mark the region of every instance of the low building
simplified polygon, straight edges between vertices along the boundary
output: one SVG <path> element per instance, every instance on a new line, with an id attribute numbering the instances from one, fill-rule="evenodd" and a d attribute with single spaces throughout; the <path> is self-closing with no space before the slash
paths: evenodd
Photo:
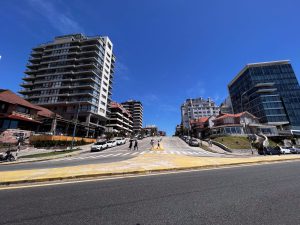
<path id="1" fill-rule="evenodd" d="M 132 133 L 133 129 L 133 123 L 132 116 L 129 112 L 129 111 L 125 109 L 122 105 L 116 102 L 111 102 L 109 108 L 110 113 L 109 116 L 108 122 L 106 126 L 108 132 L 122 133 L 124 137 Z"/>
<path id="2" fill-rule="evenodd" d="M 209 117 L 203 117 L 193 120 L 190 121 L 191 132 L 192 136 L 199 138 L 204 138 L 210 134 L 210 130 L 213 126 L 214 125 L 213 120 L 217 117 L 215 116 L 211 116 Z"/>
<path id="3" fill-rule="evenodd" d="M 42 123 L 40 120 L 43 113 L 41 112 L 43 108 L 32 104 L 9 90 L 0 90 L 0 142 L 9 143 L 13 143 L 17 142 L 16 137 L 20 135 L 25 137 L 29 137 L 33 131 L 35 131 L 40 127 Z"/>
<path id="4" fill-rule="evenodd" d="M 166 136 L 166 132 L 164 131 L 158 131 L 158 135 L 161 136 Z"/>
<path id="5" fill-rule="evenodd" d="M 248 112 L 241 112 L 243 113 L 233 114 L 221 114 L 218 116 L 212 121 L 214 124 L 210 129 L 210 134 L 213 135 L 221 135 L 219 136 L 228 135 L 241 135 L 264 133 L 267 136 L 276 136 L 278 135 L 278 131 L 276 127 L 272 125 L 260 124 L 258 118 Z"/>
<path id="6" fill-rule="evenodd" d="M 146 136 L 154 136 L 158 135 L 158 127 L 155 125 L 147 125 L 149 126 L 145 126 L 142 130 L 143 134 Z"/>

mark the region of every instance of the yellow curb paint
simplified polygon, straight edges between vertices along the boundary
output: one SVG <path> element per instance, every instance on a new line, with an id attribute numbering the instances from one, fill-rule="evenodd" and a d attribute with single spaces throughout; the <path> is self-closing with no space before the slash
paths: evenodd
<path id="1" fill-rule="evenodd" d="M 199 157 L 157 154 L 144 154 L 134 158 L 124 161 L 112 163 L 83 165 L 58 168 L 54 168 L 30 170 L 6 171 L 0 172 L 0 183 L 5 184 L 21 182 L 29 182 L 59 180 L 61 179 L 72 178 L 104 176 L 144 173 L 148 171 L 151 172 L 159 172 L 169 170 L 178 170 L 198 168 L 235 165 L 244 164 L 269 162 L 291 160 L 300 160 L 300 155 L 269 156 L 241 158 Z"/>

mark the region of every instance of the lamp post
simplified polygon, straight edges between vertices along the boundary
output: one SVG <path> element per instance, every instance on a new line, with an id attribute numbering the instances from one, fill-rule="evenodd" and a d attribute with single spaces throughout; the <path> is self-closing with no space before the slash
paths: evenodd
<path id="1" fill-rule="evenodd" d="M 75 137 L 77 125 L 79 111 L 80 109 L 80 103 L 79 101 L 78 106 L 75 119 L 75 123 L 72 136 L 71 149 L 72 150 L 73 149 Z"/>

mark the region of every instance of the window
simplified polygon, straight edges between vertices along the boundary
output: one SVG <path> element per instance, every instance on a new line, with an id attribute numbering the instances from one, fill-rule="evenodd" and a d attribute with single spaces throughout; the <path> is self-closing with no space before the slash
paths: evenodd
<path id="1" fill-rule="evenodd" d="M 17 105 L 19 106 L 16 107 L 16 111 L 19 112 L 29 114 L 29 109 L 22 106 Z"/>
<path id="2" fill-rule="evenodd" d="M 3 102 L 4 103 L 0 103 L 0 113 L 6 113 L 8 108 L 8 105 Z"/>

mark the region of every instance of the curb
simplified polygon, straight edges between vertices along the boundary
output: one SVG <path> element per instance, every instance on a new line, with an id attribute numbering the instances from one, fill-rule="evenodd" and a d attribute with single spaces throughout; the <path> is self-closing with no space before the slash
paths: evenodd
<path id="1" fill-rule="evenodd" d="M 0 182 L 0 186 L 6 186 L 14 184 L 23 184 L 47 182 L 54 181 L 58 181 L 76 179 L 95 178 L 104 177 L 132 175 L 141 175 L 154 173 L 165 172 L 192 170 L 200 169 L 219 168 L 231 166 L 247 165 L 256 164 L 270 164 L 276 162 L 281 162 L 300 161 L 299 157 L 294 159 L 280 159 L 269 161 L 264 161 L 264 160 L 253 162 L 242 162 L 225 164 L 217 165 L 193 166 L 189 167 L 179 167 L 160 169 L 154 169 L 139 171 L 140 170 L 135 170 L 127 172 L 119 172 L 113 173 L 115 172 L 103 173 L 86 174 L 82 175 L 74 175 L 61 177 L 57 177 L 39 178 L 28 180 L 22 180 L 14 181 Z"/>

